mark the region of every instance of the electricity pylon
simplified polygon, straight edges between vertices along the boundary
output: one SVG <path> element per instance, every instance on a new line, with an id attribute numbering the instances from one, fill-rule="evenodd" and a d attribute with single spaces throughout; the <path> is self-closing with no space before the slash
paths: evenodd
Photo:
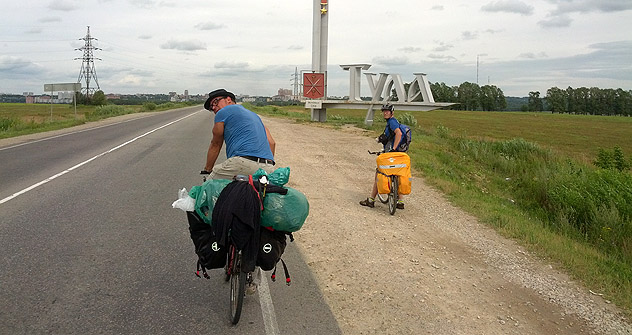
<path id="1" fill-rule="evenodd" d="M 82 60 L 82 64 L 79 76 L 77 82 L 81 82 L 85 78 L 85 86 L 81 88 L 83 93 L 84 91 L 87 98 L 91 97 L 92 93 L 96 90 L 100 89 L 94 64 L 94 59 L 101 60 L 100 58 L 96 58 L 92 55 L 94 50 L 103 50 L 92 45 L 92 40 L 98 40 L 90 36 L 90 28 L 88 25 L 87 29 L 87 33 L 85 37 L 78 39 L 85 41 L 85 45 L 82 47 L 75 50 L 83 51 L 83 56 L 75 59 L 75 60 L 80 59 Z M 90 87 L 90 82 L 93 78 L 96 85 L 96 89 L 94 87 Z"/>

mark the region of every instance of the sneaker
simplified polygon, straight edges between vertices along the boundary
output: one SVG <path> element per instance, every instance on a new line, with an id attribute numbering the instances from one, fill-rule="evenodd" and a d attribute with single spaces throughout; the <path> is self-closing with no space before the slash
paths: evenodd
<path id="1" fill-rule="evenodd" d="M 247 282 L 245 291 L 246 295 L 253 295 L 256 293 L 257 289 L 257 285 L 254 283 L 248 283 Z"/>
<path id="2" fill-rule="evenodd" d="M 396 208 L 399 209 L 404 209 L 404 204 L 405 203 L 398 201 L 396 205 Z"/>
<path id="3" fill-rule="evenodd" d="M 366 198 L 368 199 L 358 202 L 361 204 L 359 205 L 366 206 L 372 208 L 374 207 L 375 203 L 375 201 L 369 198 Z"/>

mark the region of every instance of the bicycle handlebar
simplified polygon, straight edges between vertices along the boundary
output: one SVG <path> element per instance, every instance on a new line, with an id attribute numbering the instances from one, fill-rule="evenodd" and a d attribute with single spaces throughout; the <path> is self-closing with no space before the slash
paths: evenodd
<path id="1" fill-rule="evenodd" d="M 369 150 L 368 149 L 368 153 L 371 154 L 379 155 L 385 152 L 383 151 L 385 150 L 381 150 L 379 151 L 373 152 Z"/>
<path id="2" fill-rule="evenodd" d="M 208 175 L 212 172 L 204 170 L 203 170 L 199 172 L 201 173 L 199 174 L 204 175 Z"/>

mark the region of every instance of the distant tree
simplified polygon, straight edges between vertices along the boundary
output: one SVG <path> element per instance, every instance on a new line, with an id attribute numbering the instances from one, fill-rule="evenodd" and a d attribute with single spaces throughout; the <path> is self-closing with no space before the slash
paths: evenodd
<path id="1" fill-rule="evenodd" d="M 540 92 L 538 91 L 531 91 L 533 92 L 529 92 L 529 100 L 528 105 L 529 111 L 537 111 L 539 112 L 543 110 L 543 102 L 541 98 L 540 97 Z"/>
<path id="2" fill-rule="evenodd" d="M 614 101 L 613 108 L 615 112 L 615 115 L 630 116 L 632 115 L 632 91 L 625 91 L 619 88 L 615 92 L 615 96 Z"/>
<path id="3" fill-rule="evenodd" d="M 499 111 L 503 110 L 507 107 L 507 103 L 504 94 L 501 89 L 500 89 L 494 85 L 485 85 L 481 87 L 480 102 L 480 106 L 482 110 L 489 111 Z"/>
<path id="4" fill-rule="evenodd" d="M 107 104 L 107 99 L 103 91 L 102 90 L 98 90 L 92 95 L 91 102 L 92 105 L 102 106 Z"/>
<path id="5" fill-rule="evenodd" d="M 458 87 L 457 91 L 457 95 L 458 101 L 461 105 L 461 109 L 468 110 L 478 110 L 480 103 L 481 90 L 478 84 L 465 82 Z"/>
<path id="6" fill-rule="evenodd" d="M 557 113 L 567 113 L 567 92 L 557 87 L 553 87 L 549 89 L 548 88 L 547 93 L 546 100 L 552 112 Z"/>

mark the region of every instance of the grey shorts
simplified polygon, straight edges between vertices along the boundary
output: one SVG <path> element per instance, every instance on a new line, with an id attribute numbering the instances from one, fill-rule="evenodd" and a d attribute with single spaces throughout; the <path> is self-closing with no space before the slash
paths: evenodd
<path id="1" fill-rule="evenodd" d="M 250 175 L 256 172 L 260 167 L 268 173 L 272 173 L 276 168 L 271 164 L 258 162 L 237 156 L 233 157 L 229 158 L 220 164 L 214 166 L 210 176 L 211 179 L 227 179 L 232 180 L 235 175 Z"/>

